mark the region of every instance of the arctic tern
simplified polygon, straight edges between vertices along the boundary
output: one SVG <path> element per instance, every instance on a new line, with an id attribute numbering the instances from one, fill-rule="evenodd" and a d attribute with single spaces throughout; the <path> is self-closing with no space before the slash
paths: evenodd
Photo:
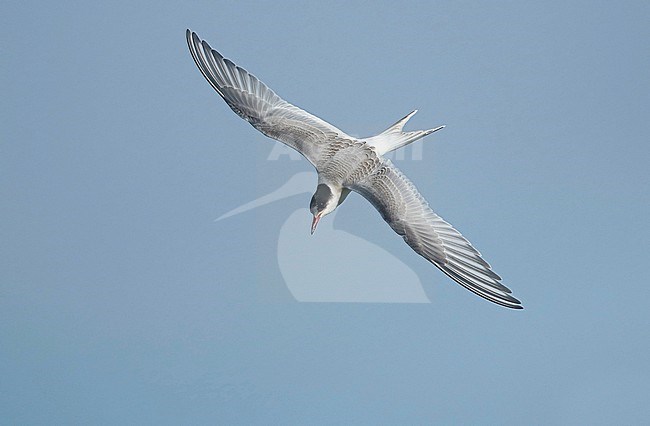
<path id="1" fill-rule="evenodd" d="M 318 183 L 310 203 L 310 210 L 313 216 L 310 230 L 313 235 L 320 220 L 338 207 L 352 191 L 360 194 L 374 206 L 389 225 L 417 253 L 433 264 L 452 279 L 467 289 L 492 302 L 512 309 L 522 309 L 521 304 L 501 282 L 500 276 L 495 273 L 477 250 L 455 229 L 434 212 L 410 180 L 383 155 L 411 143 L 443 128 L 444 126 L 418 131 L 403 131 L 403 127 L 416 111 L 410 113 L 380 134 L 369 138 L 355 138 L 321 119 L 283 100 L 257 78 L 216 51 L 205 41 L 200 40 L 196 33 L 186 30 L 186 37 L 191 55 L 204 77 L 234 112 L 263 134 L 279 141 L 298 151 L 314 166 L 318 174 Z"/>

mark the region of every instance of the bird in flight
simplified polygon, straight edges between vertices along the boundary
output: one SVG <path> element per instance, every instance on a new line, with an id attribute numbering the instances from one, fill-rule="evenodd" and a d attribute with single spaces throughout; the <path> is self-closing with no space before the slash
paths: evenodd
<path id="1" fill-rule="evenodd" d="M 477 250 L 455 229 L 433 211 L 411 181 L 383 155 L 420 139 L 444 127 L 440 126 L 429 130 L 403 131 L 404 124 L 417 112 L 412 112 L 378 135 L 368 138 L 355 138 L 323 120 L 285 101 L 254 76 L 222 55 L 188 29 L 186 35 L 188 46 L 195 63 L 205 78 L 234 112 L 263 134 L 279 141 L 298 151 L 314 166 L 318 174 L 318 184 L 309 204 L 313 217 L 311 228 L 312 235 L 322 218 L 336 209 L 352 191 L 361 195 L 373 205 L 393 230 L 415 251 L 463 287 L 492 302 L 512 309 L 522 309 L 521 304 L 501 282 L 501 277 L 495 273 Z"/>

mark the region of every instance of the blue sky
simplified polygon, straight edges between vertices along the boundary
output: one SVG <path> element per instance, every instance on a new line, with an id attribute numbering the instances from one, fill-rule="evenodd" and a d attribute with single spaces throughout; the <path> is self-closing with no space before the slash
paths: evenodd
<path id="1" fill-rule="evenodd" d="M 215 4 L 211 2 L 85 4 L 81 3 L 5 2 L 0 7 L 3 29 L 2 64 L 0 272 L 0 414 L 6 422 L 20 424 L 86 423 L 365 423 L 584 424 L 641 423 L 650 416 L 647 400 L 650 284 L 646 270 L 648 257 L 650 93 L 649 8 L 645 2 L 573 2 L 416 2 L 397 7 L 394 2 L 308 4 L 289 2 Z M 356 136 L 375 134 L 417 107 L 409 129 L 448 126 L 424 141 L 422 161 L 396 161 L 441 215 L 456 226 L 477 246 L 527 309 L 517 313 L 486 302 L 456 285 L 403 244 L 362 197 L 350 197 L 335 217 L 334 226 L 383 248 L 416 273 L 431 304 L 298 303 L 289 292 L 278 265 L 278 233 L 289 216 L 310 203 L 306 192 L 220 222 L 213 219 L 280 186 L 297 173 L 311 170 L 307 161 L 267 161 L 274 144 L 231 112 L 199 74 L 185 46 L 184 29 L 192 29 L 287 99 Z"/>

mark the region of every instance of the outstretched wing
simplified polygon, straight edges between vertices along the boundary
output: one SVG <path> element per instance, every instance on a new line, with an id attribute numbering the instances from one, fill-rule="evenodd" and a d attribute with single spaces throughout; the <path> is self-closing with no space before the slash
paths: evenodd
<path id="1" fill-rule="evenodd" d="M 334 126 L 315 116 L 283 100 L 254 76 L 221 55 L 205 41 L 201 41 L 196 33 L 187 30 L 186 35 L 189 48 L 193 58 L 202 74 L 233 111 L 265 135 L 284 143 L 295 149 L 308 159 L 315 166 L 323 148 L 327 146 L 329 140 L 338 138 L 353 139 Z"/>
<path id="2" fill-rule="evenodd" d="M 520 301 L 513 297 L 510 290 L 500 283 L 501 279 L 491 268 L 478 251 L 455 229 L 435 213 L 410 181 L 389 160 L 384 160 L 383 164 L 368 177 L 351 188 L 369 200 L 395 232 L 402 236 L 407 244 L 416 252 L 436 266 L 452 279 L 467 289 L 488 300 L 509 308 L 522 309 Z"/>

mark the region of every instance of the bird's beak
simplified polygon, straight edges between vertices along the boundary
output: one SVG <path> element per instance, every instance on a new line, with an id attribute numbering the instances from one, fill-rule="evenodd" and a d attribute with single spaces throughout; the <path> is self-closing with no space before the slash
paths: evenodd
<path id="1" fill-rule="evenodd" d="M 311 226 L 311 235 L 313 235 L 319 222 L 322 215 L 323 214 L 319 213 L 315 215 L 314 215 Z"/>

